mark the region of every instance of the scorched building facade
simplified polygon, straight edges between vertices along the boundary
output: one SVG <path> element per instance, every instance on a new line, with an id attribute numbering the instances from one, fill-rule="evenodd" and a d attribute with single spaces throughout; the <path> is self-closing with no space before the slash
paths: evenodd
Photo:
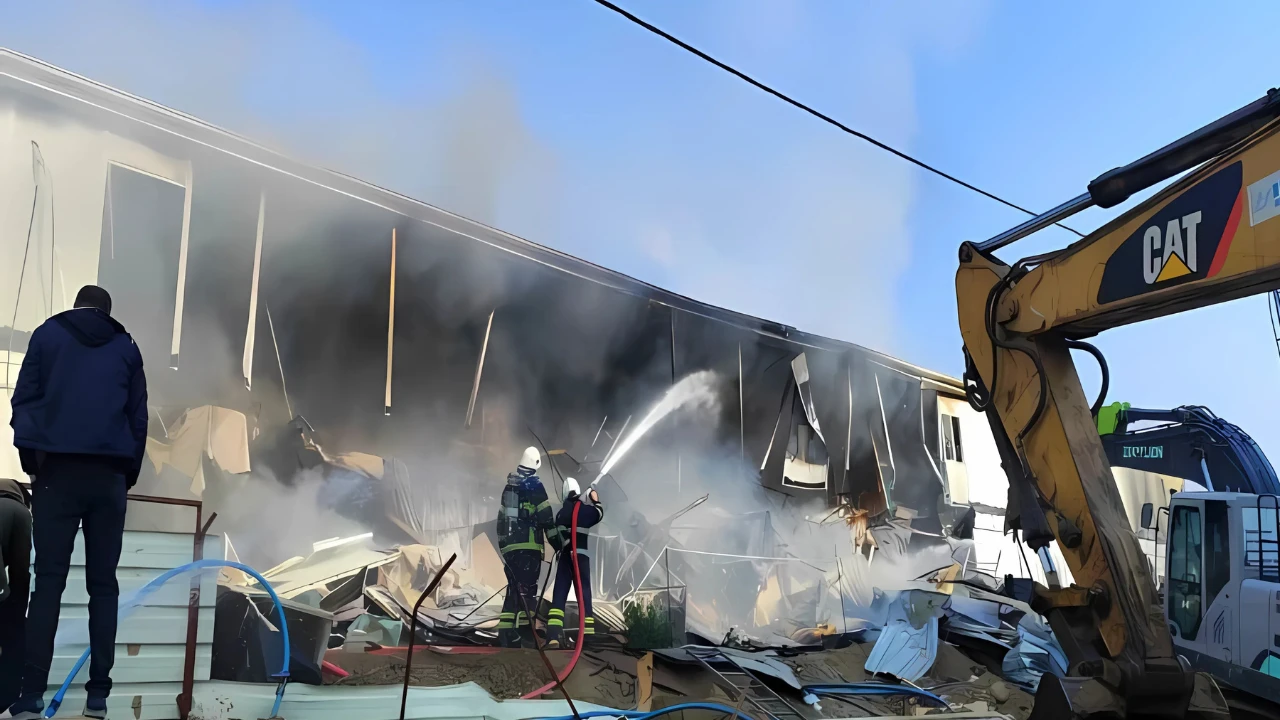
<path id="1" fill-rule="evenodd" d="M 675 382 L 698 371 L 713 371 L 717 399 L 709 411 L 674 415 L 655 429 L 600 484 L 612 509 L 608 531 L 624 538 L 652 526 L 690 546 L 701 541 L 669 518 L 707 494 L 712 508 L 752 520 L 705 542 L 719 551 L 769 557 L 798 553 L 799 532 L 785 522 L 818 524 L 828 509 L 943 537 L 972 503 L 961 440 L 966 409 L 958 381 L 867 349 L 700 303 L 349 177 L 307 166 L 208 124 L 15 53 L 0 52 L 0 383 L 11 389 L 31 331 L 47 317 L 67 309 L 79 286 L 98 283 L 114 294 L 116 314 L 142 347 L 151 387 L 151 440 L 142 488 L 205 498 L 233 529 L 255 482 L 291 488 L 314 481 L 322 509 L 395 542 L 453 546 L 471 563 L 473 540 L 492 531 L 502 479 L 527 444 L 547 452 L 543 474 L 553 495 L 563 475 L 593 476 L 613 445 Z M 20 476 L 4 402 L 0 475 Z M 607 582 L 638 586 L 619 566 Z M 819 507 L 786 520 L 788 507 Z M 626 542 L 644 548 L 649 530 Z"/>

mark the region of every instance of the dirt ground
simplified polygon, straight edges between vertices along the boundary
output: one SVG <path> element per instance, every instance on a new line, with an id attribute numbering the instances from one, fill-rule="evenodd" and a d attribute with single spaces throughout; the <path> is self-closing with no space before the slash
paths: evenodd
<path id="1" fill-rule="evenodd" d="M 440 686 L 473 681 L 499 699 L 516 698 L 546 684 L 551 677 L 536 651 L 481 648 L 432 648 L 416 651 L 410 681 L 414 686 Z M 917 683 L 952 703 L 976 710 L 994 710 L 1020 720 L 1028 718 L 1033 701 L 1027 693 L 1001 679 L 944 641 L 931 671 Z M 574 699 L 619 709 L 636 708 L 636 655 L 616 650 L 586 650 L 565 687 Z M 871 644 L 780 659 L 793 669 L 802 684 L 868 681 L 864 666 Z M 708 673 L 697 668 L 656 662 L 654 667 L 652 708 L 656 709 L 692 699 L 732 704 L 727 694 L 712 682 Z M 403 682 L 404 666 L 402 655 L 333 651 L 325 658 L 351 675 L 334 683 L 343 685 L 398 685 Z M 811 719 L 924 713 L 926 709 L 900 699 L 859 698 L 854 702 L 823 698 L 820 713 L 805 705 L 795 693 L 776 683 L 774 688 Z M 570 659 L 571 651 L 552 651 L 547 656 L 558 673 Z"/>
<path id="2" fill-rule="evenodd" d="M 535 650 L 499 650 L 487 648 L 466 648 L 450 651 L 439 648 L 416 650 L 409 682 L 415 686 L 443 686 L 471 681 L 477 683 L 497 699 L 517 698 L 549 682 L 551 676 Z M 609 653 L 607 657 L 585 652 L 565 686 L 572 698 L 616 708 L 635 707 L 636 658 L 620 653 Z M 327 660 L 350 673 L 349 677 L 334 682 L 341 685 L 400 685 L 404 678 L 404 663 L 401 655 L 332 651 L 325 656 Z M 553 667 L 560 672 L 571 657 L 570 651 L 552 651 L 547 653 Z"/>

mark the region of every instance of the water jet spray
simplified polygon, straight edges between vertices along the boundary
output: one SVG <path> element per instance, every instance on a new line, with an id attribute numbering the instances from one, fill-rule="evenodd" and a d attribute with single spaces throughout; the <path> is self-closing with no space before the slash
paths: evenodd
<path id="1" fill-rule="evenodd" d="M 715 372 L 710 370 L 702 370 L 687 376 L 671 387 L 660 400 L 644 417 L 630 435 L 621 440 L 610 453 L 597 476 L 591 484 L 592 488 L 634 447 L 643 436 L 661 420 L 676 410 L 685 406 L 704 407 L 713 407 L 718 399 L 715 391 L 718 378 Z"/>

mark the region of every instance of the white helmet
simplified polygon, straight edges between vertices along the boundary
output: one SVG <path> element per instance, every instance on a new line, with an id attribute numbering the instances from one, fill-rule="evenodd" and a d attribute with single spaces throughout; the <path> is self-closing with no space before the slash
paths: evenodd
<path id="1" fill-rule="evenodd" d="M 577 480 L 571 477 L 567 477 L 564 482 L 562 490 L 563 500 L 567 500 L 572 495 L 580 495 L 581 493 L 580 487 Z"/>
<path id="2" fill-rule="evenodd" d="M 536 471 L 541 467 L 541 455 L 538 449 L 532 446 L 525 449 L 520 461 L 520 466 Z"/>

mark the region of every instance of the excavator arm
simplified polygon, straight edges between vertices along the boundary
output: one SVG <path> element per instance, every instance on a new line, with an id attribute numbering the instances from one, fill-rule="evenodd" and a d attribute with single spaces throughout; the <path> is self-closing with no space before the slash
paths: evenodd
<path id="1" fill-rule="evenodd" d="M 1260 100 L 1132 164 L 1099 176 L 1086 194 L 989 241 L 962 244 L 956 282 L 959 321 L 966 354 L 966 385 L 972 405 L 987 413 L 1011 484 L 1006 526 L 1035 549 L 1057 540 L 1078 585 L 1068 588 L 1037 588 L 1036 608 L 1046 614 L 1071 663 L 1069 679 L 1044 678 L 1033 717 L 1084 717 L 1094 715 L 1184 717 L 1192 696 L 1196 677 L 1175 653 L 1147 562 L 1126 517 L 1094 419 L 1104 399 L 1085 396 L 1070 350 L 1086 350 L 1103 363 L 1101 353 L 1081 340 L 1107 329 L 1280 288 L 1280 93 L 1274 90 Z M 1189 169 L 1189 174 L 1065 250 L 1005 264 L 993 255 L 995 250 L 1092 205 L 1108 207 Z"/>
<path id="2" fill-rule="evenodd" d="M 1121 467 L 1195 481 L 1209 491 L 1280 495 L 1280 480 L 1268 458 L 1254 440 L 1242 429 L 1201 406 L 1184 406 L 1169 410 L 1132 408 L 1126 403 L 1110 403 L 1099 416 L 1099 428 L 1111 468 Z M 1130 424 L 1146 421 L 1158 424 L 1135 430 Z"/>

